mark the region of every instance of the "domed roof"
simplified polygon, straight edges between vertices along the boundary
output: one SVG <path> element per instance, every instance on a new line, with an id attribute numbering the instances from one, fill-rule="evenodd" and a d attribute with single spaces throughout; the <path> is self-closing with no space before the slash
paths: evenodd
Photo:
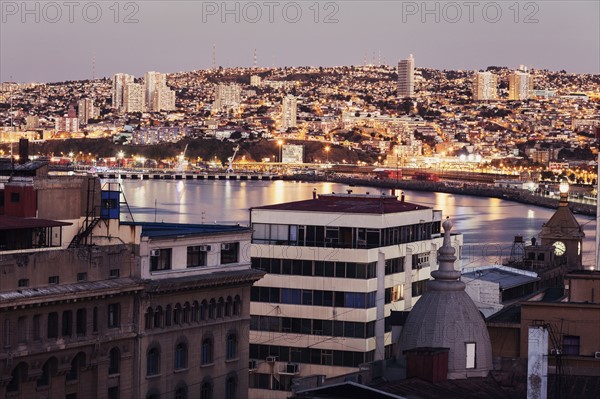
<path id="1" fill-rule="evenodd" d="M 445 231 L 443 244 L 438 253 L 439 269 L 430 274 L 436 279 L 428 282 L 428 290 L 424 293 L 410 312 L 400 335 L 399 347 L 402 354 L 407 350 L 424 347 L 449 349 L 448 360 L 448 379 L 457 379 L 486 376 L 492 368 L 492 355 L 491 344 L 485 321 L 472 300 L 465 291 L 465 285 L 460 279 L 460 272 L 454 269 L 455 250 L 450 243 L 450 231 L 453 224 L 447 219 L 443 225 Z M 467 369 L 467 353 L 474 349 L 474 363 Z"/>

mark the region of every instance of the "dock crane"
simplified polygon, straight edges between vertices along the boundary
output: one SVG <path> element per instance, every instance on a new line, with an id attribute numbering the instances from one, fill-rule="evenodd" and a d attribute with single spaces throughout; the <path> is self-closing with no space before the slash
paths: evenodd
<path id="1" fill-rule="evenodd" d="M 233 163 L 237 153 L 238 152 L 240 147 L 237 145 L 234 150 L 234 152 L 232 156 L 230 157 L 228 157 L 228 167 L 226 171 L 227 174 L 230 174 L 234 172 L 233 167 Z"/>

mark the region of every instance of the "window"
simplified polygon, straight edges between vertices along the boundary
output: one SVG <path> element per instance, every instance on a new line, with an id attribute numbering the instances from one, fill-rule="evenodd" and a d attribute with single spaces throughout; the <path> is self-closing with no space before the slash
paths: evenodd
<path id="1" fill-rule="evenodd" d="M 213 361 L 213 342 L 211 338 L 206 338 L 202 340 L 201 351 L 201 364 L 204 365 L 211 364 Z"/>
<path id="2" fill-rule="evenodd" d="M 46 387 L 50 385 L 51 376 L 55 376 L 57 366 L 57 362 L 56 358 L 52 358 L 45 362 L 42 368 L 42 374 L 38 378 L 36 383 L 37 387 Z"/>
<path id="3" fill-rule="evenodd" d="M 12 392 L 16 392 L 20 391 L 21 387 L 21 382 L 27 377 L 28 371 L 28 367 L 26 363 L 19 363 L 13 370 L 11 374 L 11 379 L 6 387 L 6 393 Z"/>
<path id="4" fill-rule="evenodd" d="M 155 271 L 170 270 L 171 268 L 172 248 L 165 248 L 159 249 L 151 250 L 150 263 L 150 270 Z"/>
<path id="5" fill-rule="evenodd" d="M 214 298 L 212 298 L 209 303 L 208 308 L 208 317 L 209 319 L 213 319 L 215 318 L 215 314 L 216 302 Z"/>
<path id="6" fill-rule="evenodd" d="M 120 371 L 120 353 L 119 349 L 116 348 L 112 348 L 109 353 L 109 366 L 108 373 L 109 375 L 114 374 L 118 374 Z"/>
<path id="7" fill-rule="evenodd" d="M 232 297 L 230 296 L 228 296 L 226 301 L 225 303 L 225 307 L 224 316 L 228 317 L 232 315 L 233 301 Z"/>
<path id="8" fill-rule="evenodd" d="M 220 297 L 217 303 L 216 312 L 216 317 L 218 318 L 222 318 L 223 314 L 224 304 L 224 299 L 221 297 Z"/>
<path id="9" fill-rule="evenodd" d="M 161 306 L 159 306 L 155 311 L 153 320 L 154 324 L 153 327 L 156 328 L 161 328 L 163 325 L 163 311 Z"/>
<path id="10" fill-rule="evenodd" d="M 52 339 L 56 339 L 58 336 L 58 313 L 56 312 L 52 312 L 48 314 L 47 331 L 47 338 Z"/>
<path id="11" fill-rule="evenodd" d="M 207 254 L 209 250 L 209 246 L 205 245 L 200 246 L 195 246 L 187 247 L 187 268 L 194 267 L 207 266 Z"/>
<path id="12" fill-rule="evenodd" d="M 118 278 L 120 275 L 120 269 L 110 269 L 109 274 L 109 278 L 114 279 L 114 278 Z"/>
<path id="13" fill-rule="evenodd" d="M 80 272 L 82 273 L 77 273 L 77 281 L 79 282 L 83 281 L 87 281 L 87 272 Z"/>
<path id="14" fill-rule="evenodd" d="M 28 287 L 29 285 L 29 279 L 19 279 L 18 282 L 18 287 Z"/>
<path id="15" fill-rule="evenodd" d="M 185 302 L 183 308 L 183 322 L 185 323 L 189 323 L 190 321 L 190 306 L 189 302 Z"/>
<path id="16" fill-rule="evenodd" d="M 225 399 L 235 399 L 236 397 L 237 383 L 237 379 L 235 375 L 231 375 L 226 379 L 225 388 Z"/>
<path id="17" fill-rule="evenodd" d="M 469 369 L 474 369 L 476 366 L 476 344 L 474 343 L 466 343 L 466 368 Z"/>
<path id="18" fill-rule="evenodd" d="M 233 243 L 225 243 L 221 244 L 221 264 L 238 263 L 239 242 L 235 242 Z"/>
<path id="19" fill-rule="evenodd" d="M 51 284 L 59 284 L 59 276 L 50 276 L 48 280 L 48 283 Z"/>
<path id="20" fill-rule="evenodd" d="M 191 315 L 191 321 L 194 322 L 198 322 L 200 319 L 200 307 L 198 301 L 194 301 L 192 306 Z"/>
<path id="21" fill-rule="evenodd" d="M 91 330 L 95 333 L 98 332 L 98 309 L 99 308 L 95 307 L 93 309 L 93 317 L 92 324 L 93 330 Z"/>
<path id="22" fill-rule="evenodd" d="M 172 310 L 171 305 L 167 305 L 165 313 L 165 326 L 171 326 L 172 324 Z"/>
<path id="23" fill-rule="evenodd" d="M 420 296 L 421 295 L 427 291 L 428 278 L 427 280 L 423 280 L 417 281 L 412 283 L 412 294 L 411 292 L 412 297 Z"/>
<path id="24" fill-rule="evenodd" d="M 9 319 L 5 319 L 4 324 L 4 346 L 6 347 L 10 347 L 11 340 L 10 337 L 10 321 Z"/>
<path id="25" fill-rule="evenodd" d="M 177 399 L 187 399 L 187 394 L 188 390 L 186 385 L 182 384 L 175 390 L 175 393 L 174 398 Z"/>
<path id="26" fill-rule="evenodd" d="M 563 338 L 563 355 L 580 356 L 580 336 L 565 335 Z"/>
<path id="27" fill-rule="evenodd" d="M 228 360 L 235 359 L 237 356 L 237 337 L 235 333 L 232 333 L 227 336 L 226 345 L 226 359 Z"/>
<path id="28" fill-rule="evenodd" d="M 41 316 L 40 314 L 36 314 L 33 318 L 33 339 L 37 341 L 41 339 L 41 331 L 40 333 L 41 325 Z"/>
<path id="29" fill-rule="evenodd" d="M 118 328 L 120 325 L 120 304 L 116 303 L 118 304 L 109 304 L 108 307 L 108 328 Z"/>
<path id="30" fill-rule="evenodd" d="M 83 309 L 78 309 L 76 313 L 76 332 L 77 336 L 84 336 L 86 335 L 87 325 L 87 312 L 85 308 L 81 308 Z"/>
<path id="31" fill-rule="evenodd" d="M 238 316 L 241 315 L 241 300 L 239 296 L 237 295 L 236 294 L 233 305 L 233 314 Z"/>
<path id="32" fill-rule="evenodd" d="M 145 327 L 146 329 L 150 329 L 154 327 L 154 319 L 153 321 L 154 315 L 154 310 L 151 308 L 153 307 L 148 307 L 146 312 L 145 315 Z"/>
<path id="33" fill-rule="evenodd" d="M 157 347 L 153 347 L 147 351 L 147 376 L 151 376 L 159 374 L 160 360 L 160 352 Z"/>
<path id="34" fill-rule="evenodd" d="M 116 387 L 112 387 L 108 388 L 108 399 L 120 399 L 119 388 L 117 385 Z"/>
<path id="35" fill-rule="evenodd" d="M 187 368 L 187 347 L 184 343 L 180 343 L 176 346 L 175 351 L 175 356 L 174 369 L 176 370 L 183 369 Z"/>
<path id="36" fill-rule="evenodd" d="M 181 305 L 178 303 L 177 303 L 174 308 L 173 315 L 173 323 L 174 325 L 178 325 L 181 324 L 181 320 L 182 312 Z"/>
<path id="37" fill-rule="evenodd" d="M 68 310 L 69 311 L 64 311 L 62 315 L 62 334 L 63 338 L 65 336 L 70 337 L 72 334 L 72 311 Z"/>
<path id="38" fill-rule="evenodd" d="M 412 257 L 412 270 L 419 269 L 430 266 L 429 265 L 429 252 L 424 252 L 426 253 L 414 254 Z"/>
<path id="39" fill-rule="evenodd" d="M 27 318 L 26 316 L 22 316 L 18 318 L 17 323 L 17 339 L 19 343 L 26 343 L 27 341 L 28 334 L 27 333 Z"/>
<path id="40" fill-rule="evenodd" d="M 80 368 L 85 366 L 85 354 L 81 353 L 78 353 L 73 359 L 71 363 L 71 369 L 67 372 L 66 376 L 66 380 L 69 381 L 77 380 L 79 376 L 79 370 Z"/>
<path id="41" fill-rule="evenodd" d="M 201 388 L 201 394 L 200 399 L 213 399 L 213 387 L 211 382 L 210 381 L 206 381 L 202 383 Z"/>
<path id="42" fill-rule="evenodd" d="M 206 300 L 204 300 L 201 302 L 200 309 L 200 320 L 202 321 L 206 320 L 207 316 L 208 306 L 208 304 Z"/>

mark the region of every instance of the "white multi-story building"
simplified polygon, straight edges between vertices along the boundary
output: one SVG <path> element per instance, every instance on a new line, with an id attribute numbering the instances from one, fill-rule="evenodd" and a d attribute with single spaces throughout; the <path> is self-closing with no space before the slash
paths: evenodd
<path id="1" fill-rule="evenodd" d="M 147 110 L 153 112 L 167 111 L 175 109 L 175 92 L 166 85 L 166 75 L 158 72 L 146 72 L 144 84 L 144 97 L 145 105 Z"/>
<path id="2" fill-rule="evenodd" d="M 391 357 L 394 351 L 389 319 L 392 310 L 409 310 L 425 290 L 432 270 L 437 268 L 437 249 L 443 244 L 440 234 L 441 212 L 388 195 L 314 194 L 313 199 L 260 207 L 251 209 L 252 239 L 252 267 L 267 272 L 266 276 L 252 288 L 251 305 L 250 358 L 252 363 L 249 398 L 287 398 L 293 377 L 312 375 L 325 375 L 329 377 L 356 371 L 360 364 Z M 462 234 L 451 236 L 459 256 L 462 245 Z"/>
<path id="3" fill-rule="evenodd" d="M 78 114 L 79 125 L 87 125 L 89 119 L 95 118 L 97 114 L 96 115 L 96 110 L 93 103 L 93 100 L 89 98 L 79 99 L 78 103 L 77 116 Z"/>
<path id="4" fill-rule="evenodd" d="M 124 95 L 127 84 L 134 82 L 134 77 L 131 75 L 120 73 L 113 75 L 112 96 L 112 107 L 118 111 L 122 111 L 124 107 Z"/>
<path id="5" fill-rule="evenodd" d="M 260 76 L 256 75 L 252 75 L 250 78 L 250 84 L 251 86 L 260 87 L 261 85 L 262 80 Z"/>
<path id="6" fill-rule="evenodd" d="M 288 94 L 283 98 L 282 103 L 282 118 L 281 122 L 283 130 L 285 130 L 289 128 L 296 127 L 297 121 L 296 117 L 297 111 L 297 100 L 295 96 Z"/>
<path id="7" fill-rule="evenodd" d="M 509 100 L 524 100 L 529 99 L 532 93 L 533 89 L 533 79 L 529 73 L 518 71 L 513 71 L 509 76 Z"/>
<path id="8" fill-rule="evenodd" d="M 239 111 L 241 103 L 241 89 L 239 85 L 233 84 L 228 85 L 224 84 L 219 84 L 216 88 L 215 96 L 215 100 L 213 106 L 213 110 L 217 112 L 237 113 Z"/>
<path id="9" fill-rule="evenodd" d="M 485 72 L 476 72 L 473 81 L 473 99 L 476 101 L 494 100 L 497 99 L 497 77 L 490 70 Z"/>
<path id="10" fill-rule="evenodd" d="M 125 87 L 123 98 L 123 111 L 128 113 L 135 112 L 142 112 L 145 110 L 144 103 L 144 88 L 142 84 L 134 83 L 128 83 Z"/>
<path id="11" fill-rule="evenodd" d="M 398 64 L 398 86 L 397 91 L 398 97 L 403 98 L 410 98 L 414 97 L 414 59 L 412 54 L 410 54 L 409 58 L 405 60 L 400 60 Z"/>
<path id="12" fill-rule="evenodd" d="M 79 122 L 77 117 L 71 117 L 67 115 L 63 115 L 65 116 L 56 118 L 55 123 L 55 132 L 79 132 Z"/>

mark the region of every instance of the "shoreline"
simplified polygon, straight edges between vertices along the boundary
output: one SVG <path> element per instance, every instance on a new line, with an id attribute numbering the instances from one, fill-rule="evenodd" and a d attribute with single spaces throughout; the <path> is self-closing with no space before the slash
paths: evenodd
<path id="1" fill-rule="evenodd" d="M 495 198 L 553 209 L 559 208 L 559 200 L 517 189 L 493 187 L 481 184 L 471 184 L 460 187 L 443 181 L 436 182 L 428 181 L 402 180 L 395 181 L 391 180 L 375 180 L 334 176 L 330 177 L 324 176 L 292 175 L 294 176 L 286 176 L 282 179 L 287 180 L 307 182 L 333 182 L 342 184 L 389 189 L 400 189 L 431 192 L 438 192 L 473 196 L 478 197 Z M 573 213 L 588 216 L 596 216 L 596 205 L 571 202 L 568 205 Z"/>

